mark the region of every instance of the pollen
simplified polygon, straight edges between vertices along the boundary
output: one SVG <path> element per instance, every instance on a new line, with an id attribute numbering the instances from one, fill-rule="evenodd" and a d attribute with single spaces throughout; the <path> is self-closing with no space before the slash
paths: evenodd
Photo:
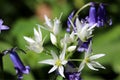
<path id="1" fill-rule="evenodd" d="M 55 64 L 55 65 L 60 66 L 61 66 L 61 60 L 58 59 Z"/>
<path id="2" fill-rule="evenodd" d="M 89 57 L 88 59 L 87 57 L 85 60 L 86 63 L 89 63 L 90 61 Z"/>

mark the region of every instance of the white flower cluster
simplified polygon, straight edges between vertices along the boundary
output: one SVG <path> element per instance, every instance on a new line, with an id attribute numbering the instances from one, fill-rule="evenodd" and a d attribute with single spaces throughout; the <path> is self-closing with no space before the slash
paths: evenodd
<path id="1" fill-rule="evenodd" d="M 68 64 L 68 61 L 73 61 L 71 60 L 76 61 L 74 60 L 79 61 L 81 60 L 81 59 L 71 59 L 71 56 L 75 53 L 77 49 L 76 49 L 78 45 L 78 39 L 80 39 L 82 43 L 87 41 L 88 39 L 92 37 L 92 34 L 93 30 L 97 24 L 95 24 L 92 26 L 91 26 L 87 23 L 82 23 L 77 17 L 75 21 L 75 26 L 71 19 L 69 19 L 70 23 L 71 23 L 72 27 L 76 27 L 75 30 L 70 33 L 65 33 L 64 37 L 61 39 L 62 38 L 57 35 L 60 33 L 60 17 L 59 19 L 55 18 L 53 22 L 45 15 L 45 21 L 46 27 L 44 27 L 40 25 L 38 25 L 38 29 L 37 31 L 34 27 L 34 37 L 33 39 L 29 37 L 24 36 L 24 38 L 28 43 L 28 47 L 27 45 L 28 49 L 29 49 L 37 53 L 42 53 L 44 51 L 43 42 L 44 44 L 44 39 L 42 39 L 42 33 L 40 28 L 50 31 L 50 39 L 52 44 L 58 48 L 59 48 L 60 51 L 58 51 L 59 53 L 59 56 L 57 56 L 58 53 L 56 53 L 56 52 L 52 50 L 49 52 L 53 58 L 54 59 L 49 59 L 41 61 L 38 62 L 41 63 L 48 64 L 53 66 L 48 73 L 50 73 L 56 70 L 58 70 L 59 74 L 63 77 L 65 77 L 64 73 L 66 64 Z M 98 71 L 97 67 L 98 68 L 101 68 L 105 69 L 105 67 L 104 67 L 99 63 L 94 60 L 104 56 L 106 54 L 99 54 L 93 55 L 92 48 L 92 41 L 90 41 L 90 43 L 86 52 L 85 51 L 85 56 L 84 58 L 80 64 L 80 65 L 77 71 L 80 72 L 81 72 L 85 65 L 86 64 L 91 70 L 95 70 Z"/>

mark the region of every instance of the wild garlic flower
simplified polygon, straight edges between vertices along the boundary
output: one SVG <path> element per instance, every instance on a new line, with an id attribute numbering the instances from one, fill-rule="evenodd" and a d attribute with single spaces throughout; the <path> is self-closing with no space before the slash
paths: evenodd
<path id="1" fill-rule="evenodd" d="M 75 30 L 76 32 L 75 33 L 78 37 L 78 39 L 79 37 L 82 42 L 86 42 L 88 39 L 92 37 L 92 32 L 94 28 L 97 24 L 95 24 L 91 26 L 87 23 L 81 23 L 78 18 L 76 18 L 76 22 L 75 23 L 76 27 L 74 25 L 70 19 L 69 19 L 71 23 L 71 25 L 75 28 L 77 29 Z"/>
<path id="2" fill-rule="evenodd" d="M 79 67 L 78 72 L 80 72 L 84 67 L 85 66 L 85 63 L 92 70 L 98 71 L 98 69 L 95 68 L 102 68 L 102 69 L 105 69 L 106 68 L 96 61 L 93 60 L 97 59 L 106 55 L 105 54 L 96 54 L 96 55 L 92 55 L 92 42 L 91 41 L 88 49 L 87 52 L 85 52 L 85 55 L 83 61 L 81 63 Z M 92 55 L 92 56 L 91 55 Z"/>
<path id="3" fill-rule="evenodd" d="M 59 57 L 58 57 L 54 51 L 51 51 L 51 56 L 52 54 L 53 59 L 46 59 L 48 60 L 41 61 L 38 63 L 50 64 L 48 65 L 53 65 L 53 66 L 48 73 L 50 73 L 56 70 L 57 68 L 59 73 L 62 77 L 66 77 L 64 75 L 64 67 L 63 66 L 67 64 L 68 61 L 65 59 L 66 45 L 65 43 L 65 45 L 62 52 L 61 53 Z"/>
<path id="4" fill-rule="evenodd" d="M 41 53 L 43 50 L 43 44 L 44 40 L 42 40 L 42 35 L 39 25 L 38 26 L 38 32 L 34 27 L 34 39 L 33 39 L 29 37 L 24 36 L 24 39 L 28 42 L 29 46 L 27 46 L 28 48 L 29 49 L 37 53 Z"/>
<path id="5" fill-rule="evenodd" d="M 43 28 L 51 32 L 55 35 L 57 35 L 60 31 L 60 25 L 61 21 L 60 20 L 62 15 L 61 14 L 59 18 L 56 17 L 52 23 L 51 19 L 49 19 L 46 15 L 44 16 L 45 20 L 45 24 L 47 25 L 46 29 L 45 27 Z"/>

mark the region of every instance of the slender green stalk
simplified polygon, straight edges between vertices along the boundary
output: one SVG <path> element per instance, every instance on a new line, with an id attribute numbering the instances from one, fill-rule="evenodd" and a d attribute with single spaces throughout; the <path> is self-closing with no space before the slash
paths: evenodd
<path id="1" fill-rule="evenodd" d="M 83 59 L 68 59 L 68 61 L 83 61 Z"/>
<path id="2" fill-rule="evenodd" d="M 78 14 L 85 8 L 91 5 L 91 3 L 88 3 L 82 7 L 76 12 L 74 17 L 73 17 L 72 21 L 74 21 L 77 16 L 78 18 Z"/>

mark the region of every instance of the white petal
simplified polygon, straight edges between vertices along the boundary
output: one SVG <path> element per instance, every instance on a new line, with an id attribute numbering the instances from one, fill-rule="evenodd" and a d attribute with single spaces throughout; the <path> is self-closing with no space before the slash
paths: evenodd
<path id="1" fill-rule="evenodd" d="M 90 59 L 91 60 L 97 59 L 101 57 L 105 56 L 105 54 L 98 54 L 91 56 Z"/>
<path id="2" fill-rule="evenodd" d="M 37 30 L 34 28 L 34 36 L 36 41 L 39 42 L 40 42 L 39 34 Z"/>
<path id="3" fill-rule="evenodd" d="M 76 22 L 76 26 L 78 30 L 78 27 L 80 32 L 82 28 L 82 25 L 77 17 Z"/>
<path id="4" fill-rule="evenodd" d="M 91 63 L 94 67 L 99 68 L 105 69 L 106 68 L 99 63 L 95 61 L 92 61 Z"/>
<path id="5" fill-rule="evenodd" d="M 62 52 L 59 57 L 61 59 L 59 60 L 64 60 L 65 58 L 65 54 L 67 45 L 65 44 L 64 43 L 64 47 Z"/>
<path id="6" fill-rule="evenodd" d="M 50 73 L 54 71 L 58 68 L 57 66 L 53 66 L 48 73 Z"/>
<path id="7" fill-rule="evenodd" d="M 55 19 L 54 22 L 53 32 L 56 36 L 60 31 L 60 20 L 59 19 Z"/>
<path id="8" fill-rule="evenodd" d="M 50 37 L 52 44 L 56 45 L 57 44 L 57 40 L 55 35 L 51 33 L 50 32 Z"/>
<path id="9" fill-rule="evenodd" d="M 98 69 L 94 68 L 92 64 L 88 63 L 86 63 L 88 67 L 92 70 L 98 71 Z"/>
<path id="10" fill-rule="evenodd" d="M 92 42 L 91 40 L 87 51 L 86 53 L 85 51 L 85 57 L 89 57 L 87 56 L 91 55 L 92 51 Z"/>
<path id="11" fill-rule="evenodd" d="M 55 63 L 56 62 L 52 59 L 48 59 L 48 60 L 39 61 L 38 63 L 49 64 L 50 65 L 54 65 Z"/>
<path id="12" fill-rule="evenodd" d="M 88 31 L 94 29 L 92 28 L 96 28 L 94 27 L 98 24 L 97 23 L 93 25 L 94 26 L 89 27 Z"/>
<path id="13" fill-rule="evenodd" d="M 69 17 L 68 19 L 70 22 L 74 30 L 75 27 L 73 23 Z"/>
<path id="14" fill-rule="evenodd" d="M 29 43 L 34 43 L 35 41 L 31 38 L 24 36 L 24 39 Z"/>
<path id="15" fill-rule="evenodd" d="M 81 72 L 85 65 L 85 64 L 84 60 L 80 65 L 78 71 L 79 72 Z"/>
<path id="16" fill-rule="evenodd" d="M 28 47 L 28 49 L 35 51 L 37 53 L 41 53 L 43 50 L 43 48 L 40 44 L 36 43 L 32 43 L 34 44 L 30 44 Z"/>
<path id="17" fill-rule="evenodd" d="M 62 77 L 66 77 L 64 75 L 64 70 L 63 66 L 59 66 L 58 69 L 59 72 Z"/>
<path id="18" fill-rule="evenodd" d="M 48 27 L 51 28 L 52 28 L 52 24 L 50 19 L 45 15 L 44 16 L 45 20 Z"/>
<path id="19" fill-rule="evenodd" d="M 39 38 L 41 42 L 42 40 L 42 35 L 40 27 L 40 25 L 38 25 L 38 26 Z"/>
<path id="20" fill-rule="evenodd" d="M 81 32 L 82 36 L 87 37 L 88 33 L 87 28 L 88 30 L 89 25 L 87 24 L 86 23 L 84 27 L 82 27 Z"/>
<path id="21" fill-rule="evenodd" d="M 51 54 L 54 60 L 58 60 L 58 57 L 55 52 L 51 50 Z"/>
<path id="22" fill-rule="evenodd" d="M 74 51 L 76 48 L 76 46 L 70 46 L 70 48 L 69 46 L 67 50 L 70 52 Z"/>
<path id="23" fill-rule="evenodd" d="M 74 34 L 74 30 L 70 35 L 70 37 L 73 41 L 74 40 L 75 32 Z"/>
<path id="24" fill-rule="evenodd" d="M 60 63 L 63 65 L 67 64 L 68 61 L 66 60 L 64 60 Z"/>

